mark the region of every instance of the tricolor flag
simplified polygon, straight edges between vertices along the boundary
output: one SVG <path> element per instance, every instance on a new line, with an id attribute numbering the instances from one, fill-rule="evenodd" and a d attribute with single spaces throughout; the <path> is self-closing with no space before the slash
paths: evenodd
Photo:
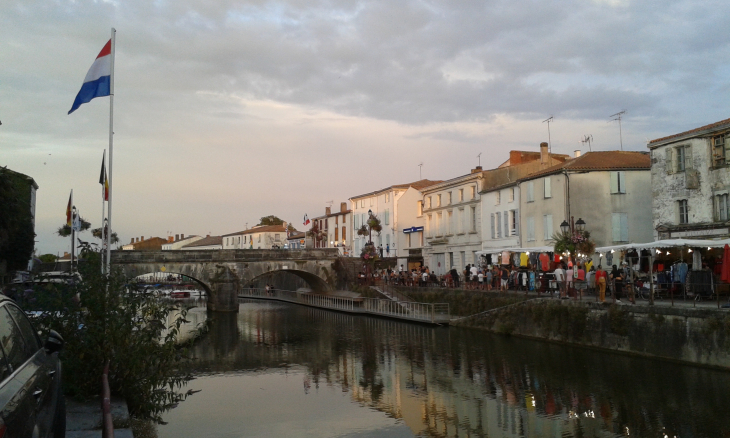
<path id="1" fill-rule="evenodd" d="M 308 217 L 306 213 L 304 216 L 304 221 L 303 223 L 305 226 L 309 224 L 310 223 L 310 219 L 309 221 Z"/>
<path id="2" fill-rule="evenodd" d="M 73 191 L 71 191 L 66 211 L 66 223 L 68 227 L 72 226 L 72 197 Z"/>
<path id="3" fill-rule="evenodd" d="M 68 113 L 69 115 L 78 108 L 82 104 L 90 102 L 93 98 L 106 96 L 110 96 L 111 68 L 112 61 L 111 48 L 111 38 L 103 48 L 88 71 L 81 88 L 75 99 L 71 109 Z"/>
<path id="4" fill-rule="evenodd" d="M 101 169 L 100 177 L 99 182 L 102 186 L 102 193 L 103 201 L 108 201 L 109 189 L 107 176 L 105 168 L 105 152 L 104 154 Z"/>

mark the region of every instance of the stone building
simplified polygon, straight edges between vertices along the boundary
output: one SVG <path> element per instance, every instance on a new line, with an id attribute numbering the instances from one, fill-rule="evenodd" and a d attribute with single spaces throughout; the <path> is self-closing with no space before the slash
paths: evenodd
<path id="1" fill-rule="evenodd" d="M 178 250 L 187 245 L 202 239 L 202 236 L 187 236 L 186 238 L 184 234 L 176 234 L 173 238 L 173 236 L 168 237 L 168 241 L 162 245 L 162 251 L 171 250 Z"/>
<path id="2" fill-rule="evenodd" d="M 730 236 L 730 203 L 728 199 L 730 192 L 730 118 L 718 122 L 669 136 L 649 141 L 648 145 L 651 155 L 652 219 L 655 239 L 681 238 L 713 238 Z"/>
<path id="3" fill-rule="evenodd" d="M 348 207 L 347 202 L 341 202 L 339 211 L 332 212 L 332 207 L 326 207 L 324 215 L 311 220 L 317 223 L 317 227 L 325 233 L 320 238 L 311 242 L 314 248 L 322 248 L 335 247 L 340 248 L 341 254 L 349 253 L 349 235 L 351 228 L 350 222 L 352 216 L 351 211 Z"/>

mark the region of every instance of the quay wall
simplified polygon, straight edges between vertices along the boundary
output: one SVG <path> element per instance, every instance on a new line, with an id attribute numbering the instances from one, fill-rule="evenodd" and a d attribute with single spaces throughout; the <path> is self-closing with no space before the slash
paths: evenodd
<path id="1" fill-rule="evenodd" d="M 639 306 L 577 302 L 570 300 L 537 299 L 515 304 L 467 318 L 452 320 L 451 325 L 477 328 L 497 333 L 551 341 L 694 364 L 730 370 L 730 315 L 727 311 L 710 309 Z"/>

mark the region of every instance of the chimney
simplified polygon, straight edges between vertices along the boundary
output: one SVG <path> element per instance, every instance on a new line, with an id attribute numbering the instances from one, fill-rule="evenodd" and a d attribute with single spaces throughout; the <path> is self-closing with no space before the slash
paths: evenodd
<path id="1" fill-rule="evenodd" d="M 142 237 L 141 235 L 140 240 L 140 241 L 144 241 L 145 240 L 143 235 Z"/>
<path id="2" fill-rule="evenodd" d="M 326 207 L 326 215 L 330 215 L 331 213 L 331 207 Z"/>
<path id="3" fill-rule="evenodd" d="M 175 234 L 175 241 L 181 240 L 179 238 L 179 234 Z"/>
<path id="4" fill-rule="evenodd" d="M 574 150 L 574 157 L 577 158 L 581 156 L 581 150 L 577 149 L 579 150 Z"/>
<path id="5" fill-rule="evenodd" d="M 135 242 L 135 238 L 133 237 L 132 236 L 130 244 L 134 244 Z"/>
<path id="6" fill-rule="evenodd" d="M 519 151 L 510 151 L 510 161 L 508 165 L 513 166 L 522 162 L 521 157 L 522 159 L 522 153 Z"/>
<path id="7" fill-rule="evenodd" d="M 472 174 L 482 172 L 482 166 L 477 166 L 477 167 L 471 170 L 471 172 Z"/>
<path id="8" fill-rule="evenodd" d="M 183 240 L 184 238 L 184 234 L 180 234 L 180 240 Z"/>
<path id="9" fill-rule="evenodd" d="M 174 242 L 174 240 L 173 236 L 168 236 L 168 242 L 170 243 Z"/>
<path id="10" fill-rule="evenodd" d="M 547 165 L 549 162 L 548 142 L 543 142 L 541 143 L 540 144 L 540 159 L 541 165 Z"/>
<path id="11" fill-rule="evenodd" d="M 345 202 L 341 202 L 341 210 L 339 211 L 343 212 L 347 211 L 347 203 Z"/>

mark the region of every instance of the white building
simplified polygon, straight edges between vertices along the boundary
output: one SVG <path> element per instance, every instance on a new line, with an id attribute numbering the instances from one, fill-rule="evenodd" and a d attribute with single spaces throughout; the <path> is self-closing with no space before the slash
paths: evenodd
<path id="1" fill-rule="evenodd" d="M 373 232 L 372 241 L 376 247 L 382 246 L 384 257 L 398 257 L 398 264 L 417 264 L 421 262 L 421 249 L 423 245 L 423 220 L 421 208 L 418 203 L 423 199 L 420 191 L 441 181 L 420 180 L 412 183 L 395 185 L 379 190 L 350 198 L 352 209 L 352 257 L 359 257 L 363 247 L 369 240 L 371 235 L 361 236 L 356 233 L 364 224 L 367 228 L 367 221 L 371 213 L 380 220 L 382 228 L 380 233 Z"/>
<path id="2" fill-rule="evenodd" d="M 182 247 L 181 250 L 218 250 L 222 249 L 222 236 L 205 236 L 207 237 L 198 240 Z"/>
<path id="3" fill-rule="evenodd" d="M 237 232 L 223 235 L 221 244 L 223 249 L 262 249 L 283 248 L 287 242 L 286 223 L 283 225 L 259 225 L 247 230 Z"/>
<path id="4" fill-rule="evenodd" d="M 652 201 L 654 237 L 659 239 L 676 238 L 713 238 L 730 236 L 730 155 L 730 118 L 715 123 L 677 134 L 653 140 L 648 143 L 651 155 L 651 185 L 653 193 Z"/>
<path id="5" fill-rule="evenodd" d="M 350 242 L 348 239 L 351 228 L 350 222 L 352 217 L 351 210 L 347 208 L 347 202 L 341 202 L 339 211 L 333 213 L 331 207 L 325 207 L 325 215 L 317 217 L 312 220 L 323 233 L 320 239 L 314 241 L 312 245 L 316 248 L 330 248 L 335 247 L 340 249 L 342 255 L 349 255 Z"/>
<path id="6" fill-rule="evenodd" d="M 520 206 L 519 221 L 521 244 L 523 248 L 550 246 L 554 244 L 553 235 L 560 232 L 560 225 L 564 220 L 570 223 L 572 216 L 576 222 L 581 217 L 597 247 L 628 243 L 642 243 L 652 241 L 651 210 L 652 194 L 650 180 L 650 159 L 648 154 L 640 152 L 616 151 L 587 152 L 564 163 L 530 175 L 519 180 Z"/>

